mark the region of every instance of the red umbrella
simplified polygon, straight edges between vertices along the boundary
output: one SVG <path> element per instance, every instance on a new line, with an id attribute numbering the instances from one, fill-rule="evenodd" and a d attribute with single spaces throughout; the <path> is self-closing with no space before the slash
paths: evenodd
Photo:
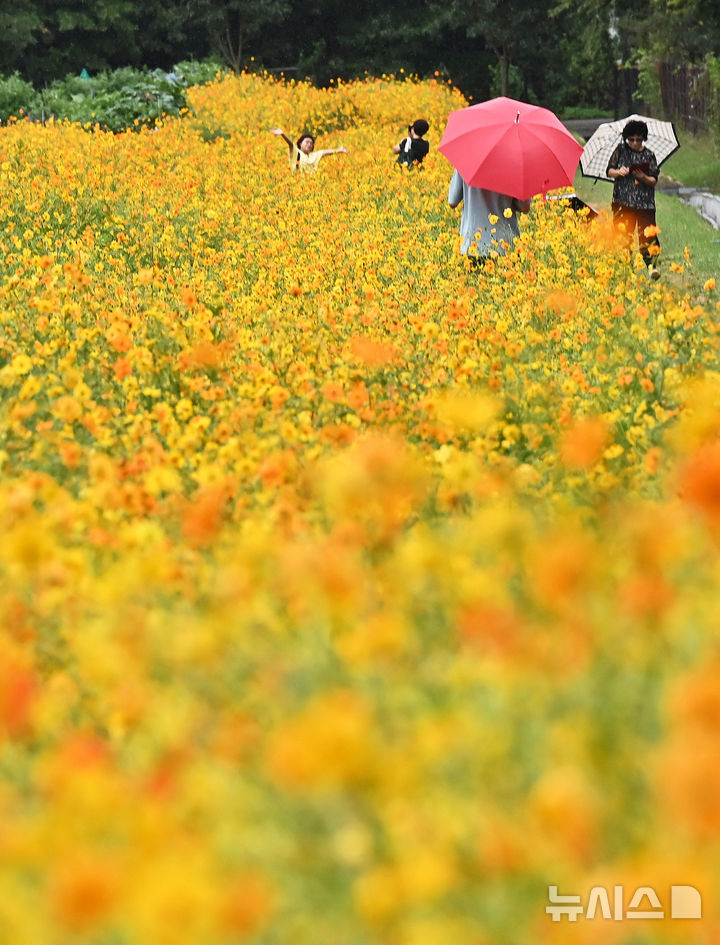
<path id="1" fill-rule="evenodd" d="M 550 110 L 504 97 L 500 97 L 452 112 L 449 116 L 439 149 L 459 172 L 467 184 L 491 190 L 524 200 L 552 189 L 572 184 L 583 148 Z"/>

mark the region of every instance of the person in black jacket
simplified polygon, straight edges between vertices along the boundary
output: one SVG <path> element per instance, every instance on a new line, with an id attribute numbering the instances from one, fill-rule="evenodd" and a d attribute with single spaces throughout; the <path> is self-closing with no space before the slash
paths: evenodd
<path id="1" fill-rule="evenodd" d="M 655 188 L 659 177 L 659 169 L 655 154 L 647 148 L 645 143 L 648 137 L 648 127 L 645 121 L 632 119 L 623 128 L 622 141 L 615 149 L 609 160 L 606 173 L 614 182 L 611 208 L 615 225 L 623 233 L 628 246 L 632 245 L 634 234 L 637 229 L 639 250 L 647 267 L 650 278 L 654 281 L 661 277 L 656 263 L 660 248 L 657 233 L 659 229 L 656 224 Z"/>
<path id="2" fill-rule="evenodd" d="M 396 163 L 401 165 L 406 164 L 411 167 L 416 164 L 420 167 L 429 150 L 429 143 L 423 139 L 429 128 L 428 122 L 424 119 L 418 119 L 408 127 L 408 136 L 392 148 L 394 153 L 398 155 Z"/>

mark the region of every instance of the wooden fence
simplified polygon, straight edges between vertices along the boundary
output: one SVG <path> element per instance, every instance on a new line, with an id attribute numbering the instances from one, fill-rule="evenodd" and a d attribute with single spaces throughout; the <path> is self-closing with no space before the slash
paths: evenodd
<path id="1" fill-rule="evenodd" d="M 720 101 L 713 101 L 713 97 L 719 93 L 713 91 L 711 78 L 706 65 L 685 65 L 674 62 L 660 61 L 658 65 L 658 75 L 664 112 L 692 133 L 711 131 L 713 117 L 720 114 Z"/>

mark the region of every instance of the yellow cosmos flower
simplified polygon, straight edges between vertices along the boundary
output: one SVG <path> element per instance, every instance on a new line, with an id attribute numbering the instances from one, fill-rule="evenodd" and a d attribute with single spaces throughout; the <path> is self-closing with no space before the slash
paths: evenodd
<path id="1" fill-rule="evenodd" d="M 175 412 L 179 419 L 186 421 L 195 411 L 194 406 L 190 400 L 186 398 L 183 398 L 177 402 L 175 406 Z"/>
<path id="2" fill-rule="evenodd" d="M 32 360 L 26 354 L 19 354 L 14 357 L 10 363 L 10 367 L 13 373 L 17 376 L 23 376 L 29 373 L 32 368 Z"/>
<path id="3" fill-rule="evenodd" d="M 720 526 L 720 336 L 714 282 L 682 258 L 649 290 L 641 255 L 630 252 L 604 215 L 591 223 L 537 200 L 534 214 L 520 216 L 518 244 L 479 268 L 459 258 L 456 230 L 437 210 L 448 169 L 431 152 L 423 172 L 390 179 L 386 160 L 364 161 L 352 156 L 387 153 L 389 127 L 401 132 L 409 98 L 433 129 L 468 103 L 439 77 L 367 78 L 326 87 L 259 73 L 226 74 L 188 90 L 188 109 L 154 128 L 110 135 L 80 125 L 21 121 L 3 124 L 0 282 L 0 748 L 3 751 L 0 925 L 8 942 L 392 942 L 395 945 L 495 942 L 503 929 L 528 942 L 552 927 L 531 894 L 537 876 L 584 874 L 597 860 L 599 833 L 636 839 L 630 862 L 613 863 L 627 889 L 673 881 L 710 889 L 718 871 L 718 668 L 711 641 L 720 620 L 716 535 Z M 341 144 L 341 126 L 350 154 L 323 162 L 321 178 L 289 177 L 286 155 L 264 128 L 317 130 L 322 148 Z M 636 779 L 624 777 L 616 759 L 643 758 L 647 826 L 640 837 L 633 820 Z M 646 685 L 639 700 L 633 680 L 657 680 L 657 653 L 693 653 L 692 674 L 666 659 L 661 685 Z M 492 890 L 492 913 L 477 909 L 472 887 L 481 876 Z M 416 221 L 412 239 L 387 220 Z M 207 129 L 223 129 L 230 139 L 206 141 Z M 592 786 L 601 782 L 614 802 L 605 805 Z"/>
<path id="4" fill-rule="evenodd" d="M 181 491 L 182 485 L 182 480 L 177 470 L 169 466 L 154 466 L 145 476 L 144 481 L 144 485 L 147 491 L 152 495 L 156 496 L 162 493 L 175 493 Z"/>

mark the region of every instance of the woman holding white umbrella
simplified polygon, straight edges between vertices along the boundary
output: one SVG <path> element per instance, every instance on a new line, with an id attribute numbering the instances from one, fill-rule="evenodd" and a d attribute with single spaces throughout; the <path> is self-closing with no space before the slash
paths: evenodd
<path id="1" fill-rule="evenodd" d="M 655 197 L 655 188 L 659 175 L 658 163 L 654 152 L 647 148 L 648 128 L 644 121 L 632 118 L 622 129 L 622 141 L 614 150 L 607 165 L 606 174 L 614 183 L 611 207 L 615 226 L 624 233 L 630 246 L 637 229 L 639 250 L 647 267 L 651 279 L 656 280 L 661 277 L 655 263 L 661 248 L 657 236 Z"/>

